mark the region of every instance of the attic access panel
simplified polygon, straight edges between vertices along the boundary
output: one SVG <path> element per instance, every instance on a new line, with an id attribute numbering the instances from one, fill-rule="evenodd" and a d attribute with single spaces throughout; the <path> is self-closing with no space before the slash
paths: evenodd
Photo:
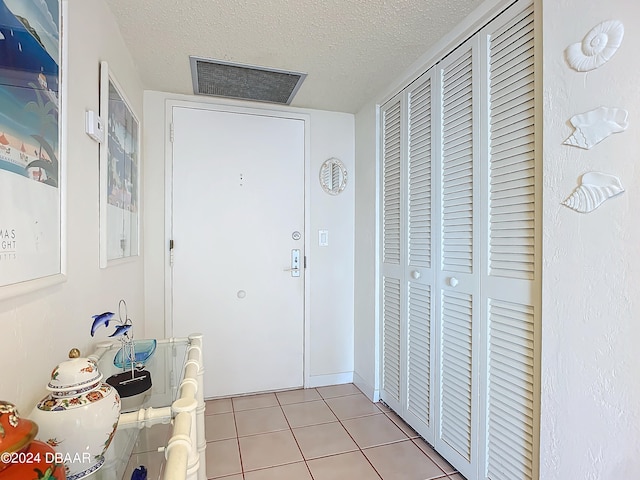
<path id="1" fill-rule="evenodd" d="M 289 105 L 306 77 L 304 73 L 220 61 L 212 59 L 190 56 L 193 87 L 195 95 L 205 95 L 259 101 Z"/>

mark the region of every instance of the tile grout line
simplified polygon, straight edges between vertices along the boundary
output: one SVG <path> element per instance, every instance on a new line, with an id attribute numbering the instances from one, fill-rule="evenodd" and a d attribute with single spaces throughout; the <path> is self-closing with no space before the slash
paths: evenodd
<path id="1" fill-rule="evenodd" d="M 234 424 L 236 435 L 236 442 L 238 450 L 239 457 L 240 463 L 240 473 L 243 479 L 244 480 L 244 469 L 242 455 L 242 451 L 240 447 L 238 428 L 236 417 L 236 412 L 234 403 L 232 397 L 230 400 Z"/>
<path id="2" fill-rule="evenodd" d="M 333 410 L 329 404 L 325 400 L 325 403 L 335 416 L 342 427 L 346 432 L 358 448 L 358 450 L 361 454 L 366 460 L 381 480 L 384 480 L 381 474 L 375 467 L 367 456 L 365 455 L 360 446 L 356 441 L 348 430 L 344 425 L 342 421 Z"/>
<path id="3" fill-rule="evenodd" d="M 434 477 L 437 479 L 441 479 L 445 477 L 448 479 L 451 475 L 455 475 L 460 473 L 456 470 L 452 473 L 447 473 L 438 463 L 435 459 L 416 444 L 416 440 L 419 439 L 428 445 L 436 455 L 444 461 L 446 461 L 435 449 L 427 440 L 404 421 L 400 415 L 389 407 L 384 402 L 380 401 L 389 412 L 383 412 L 396 426 L 402 430 L 398 424 L 388 413 L 392 413 L 396 416 L 398 420 L 406 424 L 416 435 L 409 438 L 422 452 L 425 455 L 444 473 L 444 477 Z M 433 479 L 424 479 L 427 480 L 435 480 Z"/>
<path id="4" fill-rule="evenodd" d="M 341 452 L 322 456 L 310 459 L 306 459 L 297 439 L 293 431 L 293 428 L 289 422 L 279 398 L 276 396 L 277 401 L 281 408 L 293 437 L 299 449 L 306 467 L 312 479 L 314 478 L 307 461 L 327 458 L 357 451 L 363 452 L 362 450 L 335 413 L 320 392 L 318 392 L 316 388 L 312 388 L 320 395 L 320 399 L 295 402 L 286 405 L 309 403 L 317 401 L 322 401 L 332 413 L 336 417 L 336 421 L 325 422 L 297 427 L 295 428 L 304 428 L 330 424 L 331 423 L 339 423 L 353 441 L 357 449 L 350 452 Z M 327 397 L 330 399 L 344 397 L 361 394 L 361 392 L 336 396 L 332 397 Z M 371 466 L 381 479 L 382 478 L 373 465 Z M 363 456 L 369 461 L 364 452 Z"/>
<path id="5" fill-rule="evenodd" d="M 293 431 L 293 428 L 290 423 L 286 415 L 282 404 L 279 398 L 276 393 L 276 399 L 289 428 L 289 430 L 298 448 L 303 461 L 311 479 L 314 480 L 314 478 L 306 459 L 299 443 Z M 320 395 L 315 388 L 313 389 Z M 298 402 L 301 403 L 308 403 L 306 402 Z"/>
<path id="6" fill-rule="evenodd" d="M 384 402 L 380 401 L 389 411 L 384 414 L 399 428 L 401 427 L 396 422 L 388 413 L 392 413 L 402 422 L 414 432 L 416 436 L 409 437 L 412 442 L 435 464 L 444 474 L 448 478 L 452 475 L 457 475 L 461 473 L 452 465 L 448 464 L 454 469 L 453 473 L 447 473 L 432 456 L 423 450 L 416 444 L 416 440 L 420 439 L 429 446 L 433 452 L 441 459 L 446 462 L 449 463 L 425 438 L 416 431 L 399 415 Z M 442 478 L 441 476 L 436 478 Z M 425 479 L 429 480 L 433 479 Z"/>
<path id="7" fill-rule="evenodd" d="M 382 480 L 384 480 L 381 474 L 375 467 L 364 452 L 364 450 L 390 445 L 407 441 L 409 441 L 441 471 L 441 475 L 423 480 L 441 480 L 445 478 L 448 479 L 449 475 L 430 456 L 416 445 L 415 438 L 422 438 L 416 431 L 416 436 L 410 436 L 388 415 L 383 411 L 373 402 L 369 400 L 379 411 L 379 413 L 368 414 L 346 419 L 344 420 L 348 420 L 381 414 L 384 414 L 386 418 L 392 422 L 396 428 L 398 428 L 406 438 L 401 440 L 383 443 L 369 447 L 363 448 L 358 444 L 344 424 L 342 419 L 340 419 L 323 397 L 328 407 L 336 417 L 343 428 L 356 445 L 361 453 L 367 460 L 374 470 Z M 393 410 L 389 409 L 389 411 L 397 415 Z M 401 417 L 397 416 L 402 421 L 403 421 Z M 339 398 L 337 397 L 329 397 L 332 398 Z"/>

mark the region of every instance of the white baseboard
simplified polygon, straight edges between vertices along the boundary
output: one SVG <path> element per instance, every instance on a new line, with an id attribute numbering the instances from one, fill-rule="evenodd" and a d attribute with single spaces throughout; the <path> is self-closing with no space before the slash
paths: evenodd
<path id="1" fill-rule="evenodd" d="M 341 373 L 322 375 L 313 375 L 308 378 L 308 384 L 304 387 L 310 388 L 334 385 L 352 383 L 354 375 L 353 372 L 345 372 Z"/>
<path id="2" fill-rule="evenodd" d="M 360 376 L 355 372 L 353 374 L 353 382 L 368 398 L 374 402 L 379 401 L 380 397 L 379 390 L 377 390 Z"/>

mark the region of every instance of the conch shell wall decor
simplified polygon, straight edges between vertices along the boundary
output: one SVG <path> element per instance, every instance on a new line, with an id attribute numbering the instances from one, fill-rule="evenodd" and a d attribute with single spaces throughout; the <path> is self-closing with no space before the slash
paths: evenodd
<path id="1" fill-rule="evenodd" d="M 582 175 L 581 184 L 562 204 L 580 213 L 589 213 L 593 211 L 607 200 L 624 192 L 620 179 L 612 175 L 599 172 L 589 172 Z"/>
<path id="2" fill-rule="evenodd" d="M 589 31 L 581 42 L 570 45 L 565 51 L 566 59 L 569 65 L 578 72 L 585 72 L 598 68 L 608 61 L 615 53 L 621 44 L 624 33 L 624 26 L 620 21 L 614 20 L 609 20 L 599 24 Z"/>
<path id="3" fill-rule="evenodd" d="M 585 149 L 591 148 L 612 134 L 622 132 L 627 129 L 628 125 L 627 119 L 628 113 L 626 110 L 612 107 L 600 107 L 593 110 L 573 116 L 569 121 L 575 129 L 574 133 L 565 140 L 564 144 L 574 146 Z"/>

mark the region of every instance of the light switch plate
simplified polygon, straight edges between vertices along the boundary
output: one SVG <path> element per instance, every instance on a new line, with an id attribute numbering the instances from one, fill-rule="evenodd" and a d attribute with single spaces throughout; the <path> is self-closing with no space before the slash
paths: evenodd
<path id="1" fill-rule="evenodd" d="M 328 246 L 329 244 L 328 234 L 328 230 L 319 230 L 318 233 L 318 238 L 319 246 Z"/>

